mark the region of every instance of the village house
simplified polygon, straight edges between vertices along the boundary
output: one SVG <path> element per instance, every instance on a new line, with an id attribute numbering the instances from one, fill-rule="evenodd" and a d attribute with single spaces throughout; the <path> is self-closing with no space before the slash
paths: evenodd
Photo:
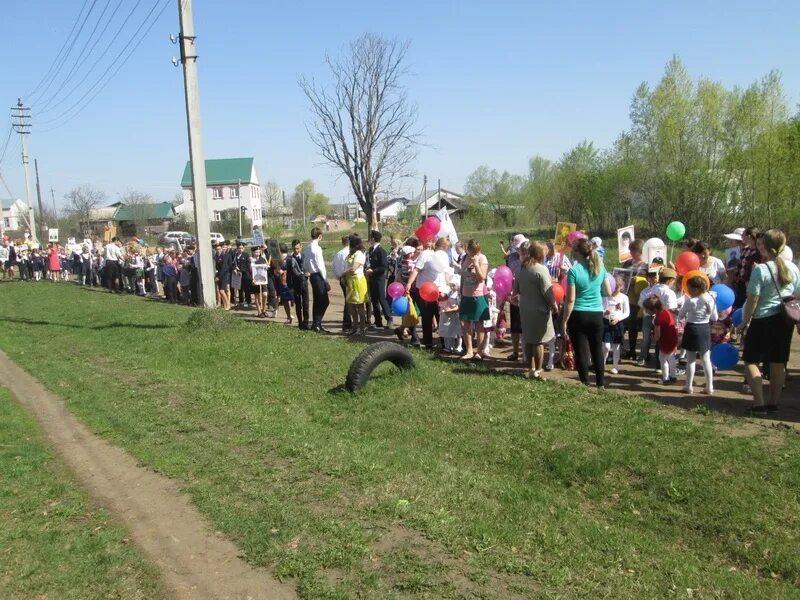
<path id="1" fill-rule="evenodd" d="M 243 211 L 254 225 L 263 225 L 263 212 L 260 186 L 253 157 L 246 158 L 210 159 L 205 161 L 207 188 L 206 192 L 209 211 L 209 218 L 212 222 L 221 220 L 223 211 L 232 209 Z M 176 213 L 191 222 L 194 217 L 194 199 L 192 193 L 192 177 L 191 162 L 187 161 L 181 182 L 183 203 L 174 208 Z"/>

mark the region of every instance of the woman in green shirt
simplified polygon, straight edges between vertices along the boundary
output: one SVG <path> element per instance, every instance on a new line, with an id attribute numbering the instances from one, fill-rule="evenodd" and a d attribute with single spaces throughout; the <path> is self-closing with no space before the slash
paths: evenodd
<path id="1" fill-rule="evenodd" d="M 747 297 L 743 311 L 743 327 L 746 331 L 744 338 L 743 360 L 745 364 L 745 375 L 754 397 L 754 404 L 750 412 L 755 415 L 776 411 L 786 377 L 786 364 L 789 358 L 792 338 L 795 328 L 789 324 L 782 313 L 783 298 L 800 295 L 800 272 L 795 265 L 781 256 L 786 247 L 786 239 L 783 231 L 772 229 L 763 233 L 757 240 L 757 246 L 763 261 L 754 267 L 747 287 Z M 765 403 L 762 375 L 758 365 L 762 362 L 769 365 L 769 403 Z"/>
<path id="2" fill-rule="evenodd" d="M 577 370 L 582 383 L 588 386 L 589 361 L 590 355 L 593 364 L 597 388 L 604 388 L 603 315 L 602 295 L 611 296 L 611 289 L 607 279 L 607 272 L 599 256 L 587 239 L 583 238 L 576 241 L 572 248 L 574 263 L 567 275 L 568 286 L 562 325 L 564 335 L 568 335 L 573 345 Z"/>

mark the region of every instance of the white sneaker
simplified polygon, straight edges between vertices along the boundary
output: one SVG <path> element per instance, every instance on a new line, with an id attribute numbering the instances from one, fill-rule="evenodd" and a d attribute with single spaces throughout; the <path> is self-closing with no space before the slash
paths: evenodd
<path id="1" fill-rule="evenodd" d="M 612 368 L 610 371 L 610 373 L 614 375 L 618 374 L 618 370 L 616 368 Z"/>

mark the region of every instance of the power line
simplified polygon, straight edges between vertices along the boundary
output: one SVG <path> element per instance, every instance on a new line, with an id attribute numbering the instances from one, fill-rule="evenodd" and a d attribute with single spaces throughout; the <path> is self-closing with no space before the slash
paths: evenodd
<path id="1" fill-rule="evenodd" d="M 122 31 L 129 21 L 140 4 L 142 0 L 137 0 L 130 12 L 127 15 L 102 52 L 81 79 L 73 87 L 59 102 L 52 106 L 46 112 L 52 111 L 55 107 L 61 104 L 77 90 L 89 77 L 98 65 L 107 54 Z M 122 4 L 122 0 L 115 10 L 115 14 Z M 101 39 L 105 32 L 105 27 L 103 32 L 98 40 Z M 110 20 L 106 27 L 111 24 Z"/>
<path id="2" fill-rule="evenodd" d="M 35 87 L 26 97 L 30 98 L 34 94 L 38 91 L 41 86 L 49 76 L 55 65 L 58 61 L 79 22 L 88 1 L 89 0 L 85 0 L 78 15 L 68 35 L 45 74 Z"/>
<path id="3" fill-rule="evenodd" d="M 69 45 L 66 51 L 58 62 L 55 70 L 49 78 L 45 87 L 37 96 L 39 97 L 36 100 L 30 99 L 37 102 L 41 98 L 55 81 L 62 68 L 75 45 L 90 15 L 93 10 L 97 0 L 92 0 L 92 3 L 82 21 L 78 30 Z"/>
<path id="4" fill-rule="evenodd" d="M 11 138 L 11 136 L 14 130 L 13 125 L 10 124 L 8 134 L 4 143 L 2 153 L 0 153 L 0 165 L 1 165 L 5 157 Z"/>
<path id="5" fill-rule="evenodd" d="M 38 108 L 37 113 L 41 114 L 47 111 L 47 107 L 50 106 L 67 84 L 74 73 L 83 65 L 90 55 L 91 51 L 87 54 L 86 51 L 103 19 L 111 3 L 111 0 L 106 0 L 105 5 L 81 50 L 69 71 L 62 81 L 60 86 L 51 94 L 49 99 Z M 101 37 L 96 38 L 92 47 L 92 52 L 103 35 L 99 36 Z M 113 13 L 106 26 L 106 29 L 113 18 Z M 58 102 L 63 102 L 63 98 Z M 118 9 L 122 2 L 117 6 Z"/>
<path id="6" fill-rule="evenodd" d="M 124 66 L 138 47 L 144 40 L 155 24 L 159 19 L 169 4 L 169 0 L 157 0 L 142 23 L 122 50 L 98 79 L 77 102 L 57 117 L 53 119 L 41 123 L 41 125 L 47 125 L 56 122 L 77 108 L 75 112 L 64 121 L 53 127 L 41 131 L 43 132 L 52 131 L 64 125 L 70 121 L 83 111 L 105 88 L 108 84 Z M 160 2 L 164 4 L 161 9 L 147 27 L 143 35 L 138 39 L 125 57 L 118 65 L 111 75 L 103 82 L 105 76 L 134 41 L 137 35 L 145 25 L 150 17 L 158 6 Z M 81 103 L 102 81 L 103 84 L 82 106 Z"/>

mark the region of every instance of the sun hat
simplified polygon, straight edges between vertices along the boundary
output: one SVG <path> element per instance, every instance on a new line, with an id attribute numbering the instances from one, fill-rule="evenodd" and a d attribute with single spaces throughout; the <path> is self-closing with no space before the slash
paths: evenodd
<path id="1" fill-rule="evenodd" d="M 728 239 L 733 240 L 741 241 L 742 237 L 745 232 L 745 228 L 741 227 L 734 229 L 733 233 L 724 234 L 724 237 Z"/>
<path id="2" fill-rule="evenodd" d="M 509 248 L 509 252 L 518 252 L 522 244 L 530 241 L 522 234 L 516 234 L 512 239 Z"/>
<path id="3" fill-rule="evenodd" d="M 594 245 L 598 247 L 602 247 L 602 239 L 599 237 L 595 236 L 590 239 L 590 242 Z"/>
<path id="4" fill-rule="evenodd" d="M 677 277 L 677 273 L 675 270 L 668 267 L 665 267 L 661 269 L 659 274 L 660 278 L 669 279 L 673 279 Z"/>

